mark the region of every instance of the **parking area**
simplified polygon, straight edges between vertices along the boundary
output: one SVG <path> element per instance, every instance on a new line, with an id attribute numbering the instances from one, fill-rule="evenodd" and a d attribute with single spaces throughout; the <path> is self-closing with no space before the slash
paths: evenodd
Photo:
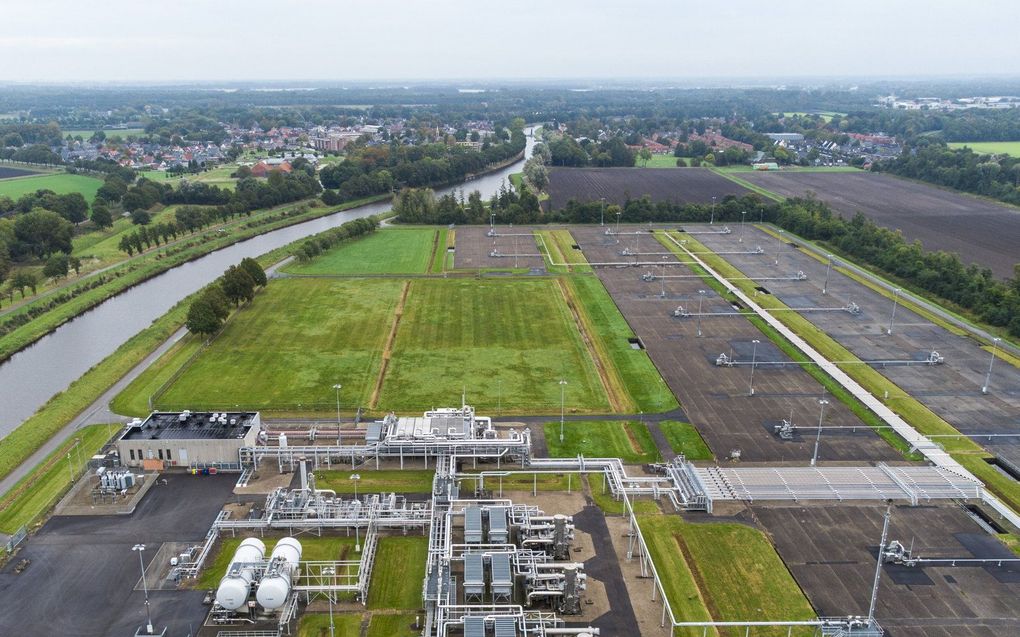
<path id="1" fill-rule="evenodd" d="M 836 614 L 867 614 L 885 509 L 884 505 L 832 505 L 828 503 L 809 506 L 753 506 L 754 516 L 770 534 L 781 557 L 821 616 Z M 884 565 L 875 615 L 891 636 L 901 637 L 990 637 L 1016 633 L 1020 628 L 1020 573 L 1013 568 L 990 566 L 910 566 Z M 962 558 L 1001 555 L 1006 548 L 985 531 L 961 506 L 894 506 L 888 537 L 914 547 L 915 554 Z"/>
<path id="2" fill-rule="evenodd" d="M 765 255 L 727 255 L 727 259 L 746 275 L 756 279 L 787 276 L 802 271 L 808 278 L 800 281 L 780 280 L 761 281 L 762 286 L 791 308 L 840 307 L 852 301 L 861 308 L 859 315 L 842 312 L 806 312 L 804 316 L 864 361 L 920 361 L 935 350 L 944 357 L 944 363 L 934 366 L 893 363 L 872 365 L 905 392 L 920 401 L 955 427 L 1007 462 L 1020 468 L 1020 435 L 1002 438 L 1001 434 L 1020 434 L 1020 370 L 1004 361 L 996 361 L 987 395 L 981 392 L 989 366 L 990 354 L 971 338 L 954 334 L 898 304 L 893 315 L 893 301 L 834 269 L 830 271 L 826 286 L 827 264 L 752 226 L 747 226 L 745 242 L 739 242 L 739 231 L 729 235 L 696 235 L 699 240 L 713 251 L 731 251 L 741 245 L 762 245 Z M 988 439 L 987 434 L 997 434 L 1001 436 Z M 895 405 L 895 395 L 889 403 Z"/>
<path id="3" fill-rule="evenodd" d="M 820 411 L 819 399 L 825 395 L 824 388 L 802 368 L 789 364 L 789 359 L 743 316 L 718 316 L 701 321 L 702 337 L 697 337 L 698 323 L 695 318 L 675 318 L 670 315 L 681 304 L 695 312 L 700 301 L 703 312 L 732 312 L 736 310 L 697 277 L 644 281 L 640 276 L 646 272 L 691 276 L 692 272 L 650 235 L 607 236 L 599 227 L 571 227 L 572 234 L 590 262 L 666 261 L 664 266 L 632 267 L 598 267 L 596 272 L 648 352 L 656 366 L 718 458 L 724 459 L 737 449 L 743 461 L 804 462 L 812 457 L 814 438 L 781 441 L 773 432 L 773 426 L 792 414 L 796 422 L 816 422 Z M 822 436 L 819 460 L 871 461 L 896 459 L 900 456 L 848 409 L 830 396 L 825 418 L 827 424 L 860 425 L 858 429 Z M 717 367 L 716 358 L 723 353 L 742 361 L 756 360 L 751 397 L 751 366 Z M 621 225 L 621 233 L 648 229 Z M 639 253 L 636 257 L 620 256 L 623 249 Z M 706 291 L 702 300 L 699 290 Z"/>
<path id="4" fill-rule="evenodd" d="M 200 542 L 231 492 L 237 476 L 194 476 L 177 474 L 165 476 L 168 484 L 153 487 L 130 516 L 52 517 L 0 572 L 0 607 L 19 610 L 0 613 L 0 635 L 32 635 L 41 632 L 92 637 L 133 634 L 137 627 L 145 623 L 144 593 L 134 588 L 142 575 L 134 545 L 143 543 L 147 548 L 142 554 L 147 570 L 163 542 Z M 158 627 L 169 626 L 169 634 L 183 635 L 201 623 L 208 609 L 202 605 L 203 591 L 166 591 L 150 591 L 152 619 Z M 24 558 L 32 561 L 20 575 L 13 568 Z"/>

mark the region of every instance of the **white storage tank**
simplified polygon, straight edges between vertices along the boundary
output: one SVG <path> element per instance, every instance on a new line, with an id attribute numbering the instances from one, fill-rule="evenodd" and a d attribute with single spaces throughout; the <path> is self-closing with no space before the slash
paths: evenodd
<path id="1" fill-rule="evenodd" d="M 285 433 L 281 433 L 279 436 L 279 440 L 278 445 L 281 448 L 285 448 L 288 446 L 287 437 Z"/>
<path id="2" fill-rule="evenodd" d="M 299 541 L 292 537 L 285 537 L 278 542 L 274 548 L 270 557 L 271 569 L 261 581 L 256 592 L 256 598 L 259 604 L 268 610 L 274 610 L 284 605 L 290 593 L 293 574 L 298 567 L 302 552 L 302 547 Z"/>
<path id="3" fill-rule="evenodd" d="M 263 542 L 256 538 L 248 538 L 243 541 L 236 550 L 226 574 L 221 580 L 216 596 L 216 602 L 225 609 L 235 610 L 243 606 L 249 596 L 251 585 L 255 577 L 255 569 L 251 566 L 240 566 L 233 572 L 233 565 L 239 563 L 251 564 L 264 561 L 265 547 Z"/>

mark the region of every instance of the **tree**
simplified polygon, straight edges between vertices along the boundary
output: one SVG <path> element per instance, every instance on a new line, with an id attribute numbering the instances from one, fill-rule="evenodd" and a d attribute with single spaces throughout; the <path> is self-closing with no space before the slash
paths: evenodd
<path id="1" fill-rule="evenodd" d="M 122 235 L 118 246 L 120 250 L 127 252 L 129 257 L 133 255 L 134 249 L 134 243 L 131 236 L 125 234 Z"/>
<path id="2" fill-rule="evenodd" d="M 22 270 L 19 270 L 12 278 L 10 282 L 11 289 L 18 289 L 23 299 L 25 296 L 25 288 L 32 288 L 34 295 L 37 284 L 37 278 L 33 273 Z"/>
<path id="3" fill-rule="evenodd" d="M 190 304 L 187 316 L 186 325 L 189 330 L 193 333 L 209 336 L 217 332 L 223 323 L 223 320 L 214 305 L 215 304 L 203 295 Z"/>
<path id="4" fill-rule="evenodd" d="M 97 199 L 93 206 L 91 219 L 97 228 L 102 229 L 111 227 L 113 223 L 113 218 L 108 206 L 99 199 Z"/>
<path id="5" fill-rule="evenodd" d="M 68 260 L 69 267 L 75 271 L 76 276 L 80 275 L 80 269 L 82 265 L 80 258 L 74 256 L 70 256 Z"/>
<path id="6" fill-rule="evenodd" d="M 35 256 L 44 258 L 55 252 L 61 252 L 70 253 L 72 249 L 73 225 L 62 217 L 58 213 L 47 210 L 37 208 L 16 218 L 14 226 L 14 234 L 17 240 L 24 244 L 28 251 Z"/>
<path id="7" fill-rule="evenodd" d="M 268 283 L 265 271 L 255 259 L 247 257 L 240 262 L 239 267 L 247 273 L 258 287 L 263 287 Z"/>
<path id="8" fill-rule="evenodd" d="M 69 261 L 67 255 L 59 254 L 50 257 L 46 262 L 43 268 L 43 275 L 49 278 L 60 278 L 67 275 L 69 267 Z"/>
<path id="9" fill-rule="evenodd" d="M 59 213 L 66 219 L 76 225 L 86 220 L 89 208 L 84 196 L 80 193 L 76 192 L 61 196 Z"/>
<path id="10" fill-rule="evenodd" d="M 250 301 L 254 296 L 255 282 L 249 274 L 244 270 L 236 266 L 230 266 L 222 277 L 221 286 L 226 297 L 237 306 L 243 301 Z"/>
<path id="11" fill-rule="evenodd" d="M 144 226 L 150 223 L 151 219 L 150 213 L 145 210 L 139 209 L 135 209 L 131 214 L 132 223 L 136 225 Z"/>
<path id="12" fill-rule="evenodd" d="M 652 155 L 651 151 L 647 148 L 641 148 L 638 154 L 639 159 L 642 161 L 642 166 L 647 166 L 648 161 L 652 160 Z"/>

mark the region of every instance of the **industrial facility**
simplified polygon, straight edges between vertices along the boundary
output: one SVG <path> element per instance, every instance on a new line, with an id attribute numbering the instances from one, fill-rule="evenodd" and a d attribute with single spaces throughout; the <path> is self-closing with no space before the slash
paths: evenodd
<path id="1" fill-rule="evenodd" d="M 130 467 L 140 467 L 150 470 L 161 470 L 167 467 L 178 467 L 204 469 L 236 469 L 239 465 L 240 449 L 255 445 L 261 428 L 260 415 L 256 412 L 184 412 L 154 412 L 144 420 L 136 419 L 127 426 L 117 440 L 116 445 L 121 464 Z"/>

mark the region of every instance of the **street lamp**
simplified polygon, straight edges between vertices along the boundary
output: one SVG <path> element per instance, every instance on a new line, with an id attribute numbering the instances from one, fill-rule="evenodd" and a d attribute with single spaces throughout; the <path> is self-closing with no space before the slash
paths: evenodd
<path id="1" fill-rule="evenodd" d="M 700 337 L 702 336 L 701 322 L 702 317 L 702 313 L 703 301 L 707 292 L 703 289 L 699 289 L 698 292 L 699 296 L 699 300 L 697 322 L 697 336 Z"/>
<path id="2" fill-rule="evenodd" d="M 565 387 L 568 383 L 563 378 L 558 382 L 561 388 L 561 413 L 560 424 L 559 439 L 562 444 L 564 440 L 564 409 Z"/>
<path id="3" fill-rule="evenodd" d="M 753 345 L 750 377 L 749 386 L 749 396 L 754 396 L 753 378 L 755 369 L 756 361 L 756 351 L 757 347 L 760 342 L 758 339 L 751 340 Z"/>
<path id="4" fill-rule="evenodd" d="M 993 368 L 997 346 L 1001 338 L 995 337 L 997 338 L 993 338 L 993 346 L 991 352 L 991 357 L 984 384 L 981 389 L 982 394 L 987 394 L 989 389 L 990 377 Z"/>
<path id="5" fill-rule="evenodd" d="M 490 230 L 491 236 L 495 236 L 494 223 L 495 213 L 491 211 L 490 216 Z"/>
<path id="6" fill-rule="evenodd" d="M 823 288 L 822 293 L 827 295 L 827 290 L 829 279 L 829 277 L 833 262 L 833 254 L 827 254 L 828 259 L 825 280 L 823 284 Z"/>
<path id="7" fill-rule="evenodd" d="M 605 197 L 601 197 L 600 200 L 601 204 L 600 213 L 600 226 L 604 226 L 605 199 Z"/>
<path id="8" fill-rule="evenodd" d="M 710 220 L 710 225 L 714 225 L 714 214 L 716 202 L 716 196 L 712 196 L 711 198 L 712 200 L 712 204 Z"/>
<path id="9" fill-rule="evenodd" d="M 894 296 L 891 314 L 890 316 L 889 325 L 887 329 L 887 334 L 891 335 L 893 331 L 893 322 L 895 315 L 899 295 L 901 291 L 901 288 L 896 288 L 894 292 Z"/>
<path id="10" fill-rule="evenodd" d="M 742 211 L 741 214 L 740 236 L 737 242 L 743 242 L 744 234 L 744 224 L 746 216 L 746 211 Z"/>
<path id="11" fill-rule="evenodd" d="M 132 550 L 138 553 L 142 579 L 143 588 L 145 599 L 145 604 L 147 619 L 146 630 L 148 635 L 154 634 L 151 618 L 149 596 L 148 598 L 147 584 L 145 580 L 145 572 L 144 563 L 142 557 L 142 553 L 146 548 L 144 544 L 137 544 L 132 547 Z"/>
<path id="12" fill-rule="evenodd" d="M 338 383 L 332 386 L 336 393 L 336 402 L 337 418 L 338 432 L 341 424 L 340 405 L 340 392 L 342 385 Z"/>
<path id="13" fill-rule="evenodd" d="M 330 630 L 330 636 L 334 637 L 335 633 L 335 628 L 333 614 L 333 610 L 334 592 L 331 590 L 327 597 L 329 604 Z M 335 567 L 325 567 L 322 571 L 322 575 L 327 575 L 331 577 L 332 589 L 335 585 Z"/>
<path id="14" fill-rule="evenodd" d="M 816 464 L 819 447 L 825 408 L 829 401 L 825 399 L 819 399 L 820 413 L 813 455 L 810 464 L 813 468 Z"/>
<path id="15" fill-rule="evenodd" d="M 620 221 L 622 214 L 622 210 L 618 210 L 616 213 L 617 219 L 616 229 L 617 239 L 617 243 L 620 243 L 619 235 L 620 229 Z"/>
<path id="16" fill-rule="evenodd" d="M 775 265 L 779 266 L 779 262 L 783 245 L 783 240 L 784 230 L 780 229 L 778 232 L 778 239 L 779 243 L 775 260 Z"/>
<path id="17" fill-rule="evenodd" d="M 358 497 L 357 485 L 361 478 L 359 474 L 355 473 L 350 476 L 350 480 L 354 483 L 354 489 L 355 501 Z M 358 524 L 355 524 L 356 536 L 356 541 L 355 552 L 361 552 L 360 539 L 360 528 Z"/>

